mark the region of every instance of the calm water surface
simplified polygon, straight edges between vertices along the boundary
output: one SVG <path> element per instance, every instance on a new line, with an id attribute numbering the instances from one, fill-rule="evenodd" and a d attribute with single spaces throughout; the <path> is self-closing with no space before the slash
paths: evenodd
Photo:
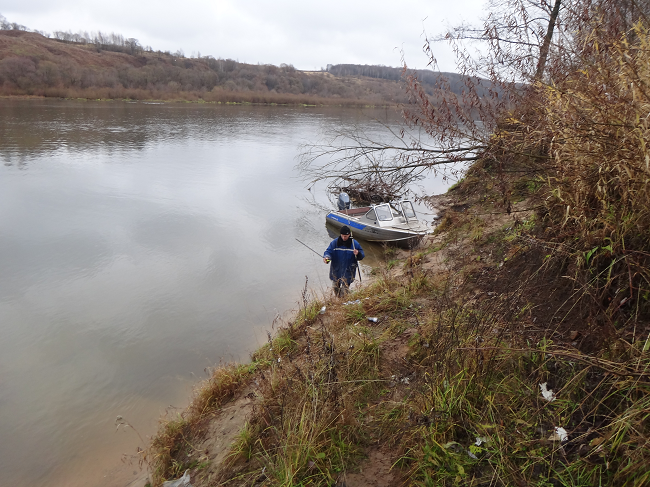
<path id="1" fill-rule="evenodd" d="M 122 454 L 133 455 L 142 444 L 134 430 L 116 431 L 114 418 L 121 414 L 144 438 L 155 431 L 158 419 L 169 407 L 185 407 L 193 385 L 205 375 L 204 369 L 220 362 L 242 359 L 261 344 L 275 316 L 295 308 L 306 275 L 315 294 L 328 288 L 327 268 L 319 258 L 294 240 L 295 236 L 321 252 L 329 241 L 322 206 L 330 206 L 324 194 L 311 195 L 293 170 L 300 143 L 315 141 L 322 130 L 360 122 L 372 130 L 371 118 L 385 116 L 384 112 L 303 108 L 214 106 L 2 100 L 0 110 L 0 486 L 124 486 L 139 475 L 138 468 L 121 463 Z M 379 249 L 367 244 L 369 265 L 381 258 Z M 446 183 L 435 181 L 426 189 L 431 193 L 443 191 Z"/>

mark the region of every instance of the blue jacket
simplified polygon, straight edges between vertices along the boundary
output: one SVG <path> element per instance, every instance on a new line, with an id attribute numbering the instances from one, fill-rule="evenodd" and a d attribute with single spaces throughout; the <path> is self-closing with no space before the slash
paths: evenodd
<path id="1" fill-rule="evenodd" d="M 353 282 L 357 271 L 357 261 L 362 260 L 365 256 L 364 252 L 359 243 L 350 237 L 345 243 L 340 237 L 331 242 L 323 256 L 331 260 L 329 278 L 334 281 L 340 279 L 344 279 L 348 285 Z M 354 257 L 353 248 L 359 251 L 358 256 Z"/>

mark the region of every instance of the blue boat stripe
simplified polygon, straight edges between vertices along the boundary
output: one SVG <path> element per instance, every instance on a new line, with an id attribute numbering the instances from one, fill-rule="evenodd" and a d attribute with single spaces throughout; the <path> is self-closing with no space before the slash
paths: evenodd
<path id="1" fill-rule="evenodd" d="M 362 230 L 367 226 L 362 224 L 361 224 L 335 214 L 330 213 L 329 215 L 331 219 L 335 220 L 341 223 L 343 223 L 349 226 L 357 229 Z"/>

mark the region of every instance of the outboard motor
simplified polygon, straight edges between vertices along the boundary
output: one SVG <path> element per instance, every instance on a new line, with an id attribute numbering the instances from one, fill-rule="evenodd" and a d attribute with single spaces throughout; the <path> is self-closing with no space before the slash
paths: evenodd
<path id="1" fill-rule="evenodd" d="M 338 211 L 350 209 L 350 199 L 347 193 L 343 192 L 339 194 L 338 201 Z"/>

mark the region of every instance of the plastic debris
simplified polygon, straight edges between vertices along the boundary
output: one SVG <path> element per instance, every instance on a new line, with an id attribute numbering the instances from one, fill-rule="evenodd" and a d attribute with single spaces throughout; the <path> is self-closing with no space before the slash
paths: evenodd
<path id="1" fill-rule="evenodd" d="M 185 471 L 182 477 L 176 480 L 163 482 L 162 487 L 192 487 L 190 480 L 189 469 Z"/>
<path id="2" fill-rule="evenodd" d="M 560 427 L 555 427 L 555 432 L 549 437 L 549 441 L 557 441 L 564 442 L 568 440 L 568 434 L 566 430 L 564 428 Z"/>
<path id="3" fill-rule="evenodd" d="M 481 444 L 486 443 L 488 443 L 488 439 L 484 437 L 476 437 L 476 441 L 474 444 L 477 446 L 481 446 Z"/>
<path id="4" fill-rule="evenodd" d="M 545 382 L 546 383 L 539 384 L 540 389 L 543 397 L 549 402 L 551 402 L 555 400 L 556 396 L 553 392 L 552 390 L 548 390 L 547 387 L 547 383 Z"/>
<path id="5" fill-rule="evenodd" d="M 461 446 L 458 442 L 453 441 L 449 441 L 451 442 L 448 442 L 443 445 L 443 448 L 447 449 L 460 450 L 461 450 L 462 447 Z"/>
<path id="6" fill-rule="evenodd" d="M 319 314 L 323 315 L 324 314 L 326 310 L 326 306 L 324 306 L 320 309 Z"/>
<path id="7" fill-rule="evenodd" d="M 361 300 L 360 299 L 356 299 L 358 300 L 350 301 L 343 303 L 344 306 L 356 304 L 360 304 L 361 302 Z"/>
<path id="8" fill-rule="evenodd" d="M 408 385 L 410 385 L 410 381 L 409 377 L 404 377 L 400 379 L 397 375 L 391 375 L 391 378 L 394 384 L 398 381 L 403 384 Z"/>
<path id="9" fill-rule="evenodd" d="M 281 358 L 279 357 L 278 356 L 277 362 L 280 363 L 281 362 Z"/>
<path id="10" fill-rule="evenodd" d="M 468 449 L 467 453 L 469 457 L 475 460 L 478 460 L 478 457 L 470 451 Z"/>
<path id="11" fill-rule="evenodd" d="M 367 318 L 369 322 L 377 323 L 378 322 L 378 318 L 376 317 L 369 317 Z"/>

